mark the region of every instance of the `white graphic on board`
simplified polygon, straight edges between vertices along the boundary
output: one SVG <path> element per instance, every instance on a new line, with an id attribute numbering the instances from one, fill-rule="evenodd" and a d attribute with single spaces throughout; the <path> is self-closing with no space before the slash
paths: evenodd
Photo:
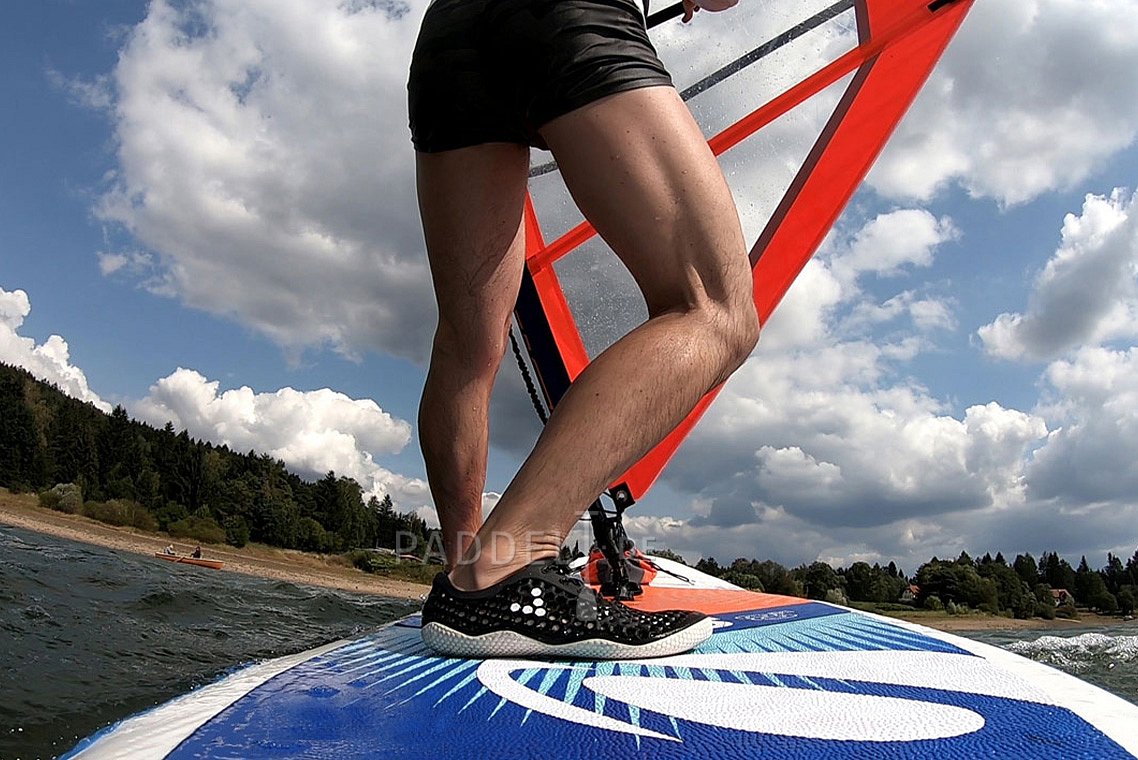
<path id="1" fill-rule="evenodd" d="M 974 732 L 984 727 L 984 717 L 969 709 L 915 699 L 768 685 L 616 674 L 585 676 L 582 687 L 608 699 L 678 719 L 721 728 L 783 736 L 830 740 L 864 740 L 901 742 L 950 738 Z M 641 663 L 709 672 L 720 671 L 817 678 L 920 687 L 1053 704 L 1040 690 L 974 656 L 933 652 L 875 651 L 868 652 L 748 653 L 684 655 Z M 478 679 L 488 690 L 526 709 L 591 727 L 671 741 L 679 739 L 547 696 L 515 680 L 511 673 L 536 667 L 533 661 L 489 660 L 478 667 Z M 541 670 L 570 670 L 584 666 L 549 664 Z"/>

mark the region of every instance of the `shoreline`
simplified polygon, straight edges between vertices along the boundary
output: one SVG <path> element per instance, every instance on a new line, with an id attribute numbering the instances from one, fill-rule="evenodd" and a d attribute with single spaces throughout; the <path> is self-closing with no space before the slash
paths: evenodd
<path id="1" fill-rule="evenodd" d="M 419 601 L 431 587 L 425 584 L 370 574 L 336 561 L 333 557 L 255 544 L 240 548 L 224 545 L 207 544 L 203 546 L 204 558 L 222 560 L 225 564 L 219 572 L 234 572 L 267 579 L 411 601 Z M 118 551 L 151 557 L 173 542 L 178 553 L 188 555 L 195 545 L 162 534 L 145 532 L 136 529 L 105 524 L 86 517 L 58 512 L 41 507 L 35 494 L 13 494 L 0 487 L 0 524 L 81 543 L 92 544 Z"/>
<path id="2" fill-rule="evenodd" d="M 932 628 L 943 632 L 960 634 L 975 633 L 989 633 L 1023 631 L 1037 631 L 1042 634 L 1083 629 L 1087 632 L 1109 626 L 1134 626 L 1137 634 L 1138 628 L 1134 620 L 1127 621 L 1120 617 L 1103 616 L 1096 613 L 1081 611 L 1079 619 L 1060 619 L 1047 620 L 1042 618 L 1017 619 L 985 614 L 975 614 L 951 616 L 946 613 L 873 613 Z"/>
<path id="3" fill-rule="evenodd" d="M 225 561 L 221 572 L 235 572 L 267 579 L 411 601 L 421 600 L 430 588 L 427 584 L 366 573 L 339 561 L 335 555 L 329 556 L 254 544 L 239 549 L 226 545 L 205 545 L 205 558 Z M 150 557 L 173 542 L 179 554 L 189 554 L 193 546 L 163 534 L 143 532 L 133 528 L 108 525 L 83 516 L 53 511 L 39 506 L 34 494 L 13 494 L 0 487 L 0 524 L 64 539 Z M 884 615 L 950 633 L 1015 631 L 1030 630 L 1049 632 L 1133 624 L 1138 632 L 1138 622 L 1084 612 L 1078 620 L 1032 618 L 1023 620 L 983 614 L 951 615 L 942 612 L 884 613 Z"/>

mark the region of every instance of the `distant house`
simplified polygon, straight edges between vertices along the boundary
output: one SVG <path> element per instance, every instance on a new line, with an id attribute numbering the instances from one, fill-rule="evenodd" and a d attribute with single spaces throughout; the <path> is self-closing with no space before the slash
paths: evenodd
<path id="1" fill-rule="evenodd" d="M 1073 596 L 1065 589 L 1059 588 L 1051 589 L 1051 595 L 1053 603 L 1057 606 L 1074 602 Z"/>
<path id="2" fill-rule="evenodd" d="M 915 601 L 920 592 L 919 586 L 915 584 L 910 584 L 901 592 L 900 601 L 903 603 L 907 603 Z"/>

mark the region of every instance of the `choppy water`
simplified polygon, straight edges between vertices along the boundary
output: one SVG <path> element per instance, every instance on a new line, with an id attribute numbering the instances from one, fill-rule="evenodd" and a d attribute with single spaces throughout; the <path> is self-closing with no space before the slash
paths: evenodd
<path id="1" fill-rule="evenodd" d="M 413 604 L 170 564 L 0 526 L 0 760 L 55 757 L 103 726 L 207 683 L 246 663 L 301 651 L 381 625 L 413 611 Z M 1093 631 L 1065 630 L 1062 636 L 1040 636 L 1038 631 L 978 633 L 970 636 L 1066 670 L 1138 704 L 1138 631 L 1132 625 Z"/>
<path id="2" fill-rule="evenodd" d="M 963 633 L 970 638 L 1000 647 L 1067 672 L 1138 704 L 1138 626 L 1120 624 L 1092 629 L 1076 627 L 1043 635 L 1038 631 Z"/>
<path id="3" fill-rule="evenodd" d="M 412 612 L 413 604 L 178 565 L 0 526 L 0 760 L 55 757 L 103 726 L 212 681 L 245 663 L 301 651 L 375 627 Z"/>

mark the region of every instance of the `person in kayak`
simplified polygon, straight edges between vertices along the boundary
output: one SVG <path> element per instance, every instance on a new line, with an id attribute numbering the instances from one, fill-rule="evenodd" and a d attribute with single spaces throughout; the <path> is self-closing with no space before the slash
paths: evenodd
<path id="1" fill-rule="evenodd" d="M 648 38 L 639 0 L 434 0 L 425 14 L 411 65 L 408 86 L 410 125 L 416 156 L 418 202 L 439 313 L 419 415 L 421 445 L 441 527 L 449 572 L 439 574 L 423 608 L 423 640 L 441 653 L 457 656 L 559 655 L 595 657 L 656 656 L 684 651 L 710 636 L 711 622 L 698 613 L 644 613 L 598 597 L 556 561 L 560 545 L 586 508 L 616 478 L 678 424 L 706 392 L 725 381 L 753 350 L 759 335 L 749 263 L 736 207 L 718 164 Z M 523 215 L 531 146 L 550 150 L 577 205 L 630 271 L 645 297 L 649 319 L 594 359 L 559 402 L 531 452 L 485 522 L 480 519 L 488 449 L 488 411 L 492 385 L 507 346 L 509 327 L 524 264 Z M 738 0 L 684 0 L 686 22 L 696 10 L 724 11 Z"/>

